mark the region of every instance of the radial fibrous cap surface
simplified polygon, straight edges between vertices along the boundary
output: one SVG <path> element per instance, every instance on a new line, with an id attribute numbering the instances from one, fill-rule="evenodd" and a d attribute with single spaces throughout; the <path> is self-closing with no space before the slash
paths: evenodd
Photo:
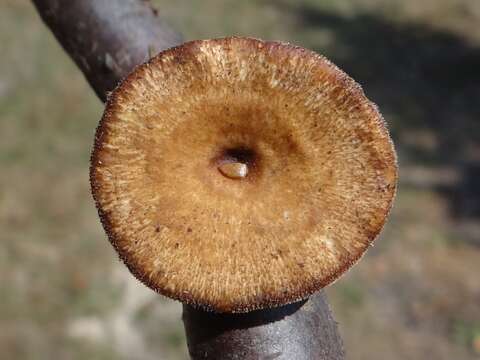
<path id="1" fill-rule="evenodd" d="M 229 38 L 191 42 L 164 52 L 134 70 L 111 95 L 97 132 L 91 167 L 92 190 L 104 226 L 111 242 L 132 273 L 148 286 L 165 295 L 205 309 L 223 312 L 239 312 L 288 303 L 304 298 L 335 280 L 359 259 L 380 231 L 390 209 L 396 186 L 397 170 L 395 153 L 381 115 L 354 81 L 322 56 L 292 45 L 244 38 Z"/>

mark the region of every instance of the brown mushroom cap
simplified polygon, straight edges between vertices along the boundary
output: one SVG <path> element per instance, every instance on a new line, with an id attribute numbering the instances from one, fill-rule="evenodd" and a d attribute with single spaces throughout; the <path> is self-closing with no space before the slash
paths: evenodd
<path id="1" fill-rule="evenodd" d="M 392 203 L 396 187 L 397 171 L 395 151 L 381 115 L 354 81 L 322 56 L 307 50 L 287 44 L 244 38 L 229 38 L 192 42 L 163 52 L 131 73 L 110 96 L 103 117 L 97 130 L 91 168 L 92 191 L 104 226 L 111 242 L 132 273 L 145 284 L 162 294 L 205 309 L 223 312 L 241 312 L 300 300 L 335 280 L 358 260 L 381 230 Z"/>

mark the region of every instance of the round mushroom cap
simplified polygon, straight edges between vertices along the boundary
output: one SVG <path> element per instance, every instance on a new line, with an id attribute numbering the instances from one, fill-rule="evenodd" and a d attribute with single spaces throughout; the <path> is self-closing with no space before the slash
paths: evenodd
<path id="1" fill-rule="evenodd" d="M 132 72 L 109 97 L 104 115 L 97 130 L 91 165 L 91 186 L 102 222 L 111 242 L 132 273 L 145 284 L 162 294 L 197 307 L 220 312 L 243 312 L 302 300 L 335 280 L 359 259 L 383 227 L 395 193 L 397 174 L 396 155 L 382 116 L 353 80 L 321 55 L 292 45 L 246 38 L 228 38 L 192 42 L 164 51 Z"/>

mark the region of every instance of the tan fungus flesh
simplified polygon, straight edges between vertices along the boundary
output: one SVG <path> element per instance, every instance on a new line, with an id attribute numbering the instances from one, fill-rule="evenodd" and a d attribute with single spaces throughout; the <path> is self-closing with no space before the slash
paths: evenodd
<path id="1" fill-rule="evenodd" d="M 358 260 L 381 230 L 394 197 L 397 174 L 395 153 L 381 115 L 355 82 L 321 55 L 290 45 L 243 38 L 194 41 L 166 51 L 137 69 L 120 84 L 110 97 L 102 120 L 97 131 L 91 169 L 92 189 L 103 224 L 113 245 L 134 275 L 150 287 L 167 296 L 207 309 L 224 312 L 239 312 L 288 303 L 304 298 L 335 280 Z M 244 164 L 248 172 L 235 180 L 221 171 L 229 163 Z M 234 175 L 240 170 L 229 164 L 227 171 Z"/>

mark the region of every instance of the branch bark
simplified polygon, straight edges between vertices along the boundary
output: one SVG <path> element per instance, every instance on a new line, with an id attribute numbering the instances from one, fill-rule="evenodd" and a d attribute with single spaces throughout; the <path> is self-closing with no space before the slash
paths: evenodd
<path id="1" fill-rule="evenodd" d="M 78 66 L 100 99 L 104 102 L 108 94 L 135 66 L 144 62 L 152 55 L 162 50 L 181 43 L 183 38 L 158 17 L 157 11 L 145 0 L 32 0 L 42 18 L 60 43 Z M 191 359 L 254 359 L 339 360 L 344 359 L 343 345 L 324 294 L 320 292 L 308 300 L 273 309 L 260 310 L 245 314 L 216 314 L 206 312 L 184 305 L 183 316 Z"/>
<path id="2" fill-rule="evenodd" d="M 84 74 L 91 86 L 102 101 L 106 100 L 107 93 L 115 88 L 118 82 L 131 72 L 135 66 L 144 62 L 152 55 L 182 42 L 182 37 L 174 31 L 159 17 L 157 12 L 146 0 L 32 0 L 44 22 L 52 31 L 59 42 Z"/>
<path id="3" fill-rule="evenodd" d="M 308 300 L 276 308 L 260 310 L 244 314 L 214 314 L 194 309 L 189 306 L 184 306 L 184 320 L 190 354 L 193 359 L 217 359 L 228 360 L 245 359 L 252 360 L 261 359 L 268 360 L 272 359 L 285 360 L 289 359 L 304 360 L 318 359 L 329 360 L 339 360 L 344 359 L 343 345 L 334 320 L 323 292 L 314 295 Z"/>

